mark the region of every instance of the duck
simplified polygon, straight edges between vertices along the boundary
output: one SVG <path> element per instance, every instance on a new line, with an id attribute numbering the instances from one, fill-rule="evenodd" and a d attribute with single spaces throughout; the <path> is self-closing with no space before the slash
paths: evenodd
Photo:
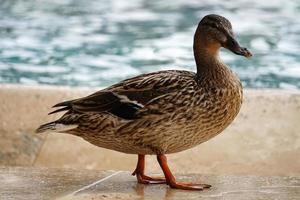
<path id="1" fill-rule="evenodd" d="M 252 56 L 251 52 L 246 48 L 240 46 L 235 37 L 230 21 L 224 17 L 216 14 L 208 14 L 201 19 L 194 34 L 193 49 L 196 68 L 196 72 L 181 70 L 167 70 L 139 75 L 122 81 L 85 97 L 65 101 L 52 106 L 57 109 L 48 114 L 65 112 L 59 119 L 42 125 L 36 130 L 37 133 L 48 132 L 54 132 L 70 134 L 80 137 L 96 146 L 124 153 L 138 155 L 137 165 L 132 175 L 136 176 L 138 184 L 166 184 L 173 189 L 192 190 L 201 190 L 212 187 L 208 184 L 198 183 L 177 182 L 168 165 L 166 155 L 183 151 L 194 147 L 216 136 L 232 123 L 239 112 L 243 99 L 243 90 L 241 82 L 236 74 L 220 59 L 219 52 L 222 47 L 229 50 L 235 54 L 248 58 Z M 145 175 L 145 155 L 155 155 L 165 177 L 153 177 Z"/>

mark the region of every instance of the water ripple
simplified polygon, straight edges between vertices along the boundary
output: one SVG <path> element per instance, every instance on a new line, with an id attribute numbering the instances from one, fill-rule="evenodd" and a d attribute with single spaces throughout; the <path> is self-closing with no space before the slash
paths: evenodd
<path id="1" fill-rule="evenodd" d="M 224 50 L 221 53 L 222 59 L 238 73 L 246 87 L 265 88 L 300 88 L 300 22 L 300 0 L 275 0 L 271 3 L 267 1 L 255 0 L 204 1 L 196 0 L 172 0 L 158 1 L 136 0 L 127 1 L 119 0 L 84 1 L 78 0 L 45 0 L 41 1 L 29 0 L 25 1 L 11 0 L 2 0 L 0 6 L 0 83 L 42 84 L 80 86 L 97 86 L 104 87 L 125 78 L 142 73 L 165 69 L 182 69 L 195 70 L 192 48 L 193 36 L 198 21 L 205 15 L 211 13 L 220 14 L 230 19 L 241 43 L 251 49 L 255 56 L 249 61 Z"/>

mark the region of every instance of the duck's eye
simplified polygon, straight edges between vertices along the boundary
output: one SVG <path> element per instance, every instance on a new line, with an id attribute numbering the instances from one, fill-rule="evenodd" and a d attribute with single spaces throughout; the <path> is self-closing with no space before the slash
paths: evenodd
<path id="1" fill-rule="evenodd" d="M 228 44 L 234 46 L 235 44 L 234 40 L 229 39 Z"/>

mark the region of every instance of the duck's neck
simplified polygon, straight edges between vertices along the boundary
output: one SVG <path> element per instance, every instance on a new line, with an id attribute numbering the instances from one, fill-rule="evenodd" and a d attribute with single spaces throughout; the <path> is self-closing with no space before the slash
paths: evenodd
<path id="1" fill-rule="evenodd" d="M 209 45 L 203 42 L 202 44 L 201 39 L 202 38 L 196 37 L 194 39 L 194 44 L 193 48 L 194 52 L 194 56 L 197 68 L 197 74 L 199 74 L 207 72 L 212 72 L 219 69 L 220 67 L 224 66 L 223 62 L 219 59 L 219 52 L 220 46 L 217 44 L 214 45 L 210 44 Z"/>

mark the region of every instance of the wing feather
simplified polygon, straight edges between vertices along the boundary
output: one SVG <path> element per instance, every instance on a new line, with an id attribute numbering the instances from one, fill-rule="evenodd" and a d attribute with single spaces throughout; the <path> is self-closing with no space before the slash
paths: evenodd
<path id="1" fill-rule="evenodd" d="M 52 112 L 53 113 L 68 110 L 84 113 L 87 112 L 108 112 L 125 119 L 133 119 L 138 117 L 137 112 L 154 99 L 157 99 L 167 94 L 179 91 L 185 87 L 188 80 L 189 81 L 194 80 L 195 74 L 191 72 L 183 71 L 169 70 L 159 72 L 141 75 L 130 79 L 125 80 L 106 89 L 97 92 L 86 97 L 56 104 L 54 107 L 64 107 Z"/>

